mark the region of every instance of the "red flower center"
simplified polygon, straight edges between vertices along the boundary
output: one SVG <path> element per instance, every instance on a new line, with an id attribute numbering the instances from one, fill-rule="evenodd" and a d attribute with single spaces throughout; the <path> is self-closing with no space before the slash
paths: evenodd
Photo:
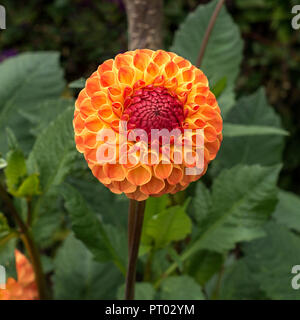
<path id="1" fill-rule="evenodd" d="M 163 87 L 155 87 L 150 85 L 136 91 L 135 91 L 133 95 L 125 100 L 125 109 L 121 119 L 127 121 L 127 129 L 144 129 L 150 138 L 151 133 L 151 129 L 167 129 L 170 131 L 177 128 L 181 128 L 181 125 L 185 118 L 184 114 L 183 105 L 177 98 L 176 96 L 171 95 L 167 89 Z"/>

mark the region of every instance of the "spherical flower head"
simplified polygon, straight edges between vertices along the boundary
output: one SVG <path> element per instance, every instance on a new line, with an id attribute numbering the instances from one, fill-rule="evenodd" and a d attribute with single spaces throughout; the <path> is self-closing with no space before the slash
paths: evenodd
<path id="1" fill-rule="evenodd" d="M 8 278 L 7 281 L 5 290 L 0 289 L 0 300 L 34 300 L 38 299 L 38 294 L 37 285 L 36 285 L 34 272 L 32 266 L 26 257 L 19 251 L 15 249 L 15 256 L 17 276 L 17 281 L 13 278 Z"/>
<path id="2" fill-rule="evenodd" d="M 215 97 L 209 89 L 208 80 L 202 71 L 194 66 L 187 60 L 171 52 L 139 49 L 119 54 L 114 59 L 106 60 L 87 80 L 76 101 L 73 124 L 75 132 L 76 147 L 84 156 L 95 177 L 113 192 L 118 194 L 125 193 L 129 198 L 141 201 L 151 196 L 160 196 L 166 193 L 175 193 L 185 189 L 192 181 L 196 181 L 206 172 L 208 163 L 215 158 L 222 140 L 222 120 L 219 107 Z"/>

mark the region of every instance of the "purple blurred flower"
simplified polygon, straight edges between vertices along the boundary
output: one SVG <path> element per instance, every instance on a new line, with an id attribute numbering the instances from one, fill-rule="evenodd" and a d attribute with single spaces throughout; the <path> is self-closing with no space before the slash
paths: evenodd
<path id="1" fill-rule="evenodd" d="M 12 57 L 18 54 L 18 51 L 15 49 L 8 49 L 6 50 L 2 50 L 4 51 L 0 52 L 0 62 L 1 62 L 10 57 Z"/>

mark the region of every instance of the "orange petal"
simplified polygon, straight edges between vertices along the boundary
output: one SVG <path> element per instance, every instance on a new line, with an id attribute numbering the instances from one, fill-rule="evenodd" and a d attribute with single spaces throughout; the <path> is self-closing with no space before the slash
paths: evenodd
<path id="1" fill-rule="evenodd" d="M 101 105 L 98 111 L 98 113 L 99 117 L 105 121 L 110 121 L 108 120 L 112 117 L 113 113 L 112 107 L 106 104 L 105 105 Z"/>
<path id="2" fill-rule="evenodd" d="M 223 124 L 223 121 L 221 115 L 218 113 L 217 112 L 215 118 L 212 119 L 207 121 L 209 123 L 213 126 L 218 134 L 221 133 Z"/>
<path id="3" fill-rule="evenodd" d="M 103 165 L 104 173 L 105 173 L 107 177 L 113 181 L 121 181 L 125 179 L 125 173 L 123 169 L 122 165 L 118 164 L 110 164 L 108 163 Z"/>
<path id="4" fill-rule="evenodd" d="M 169 177 L 172 171 L 173 167 L 173 165 L 171 164 L 166 164 L 160 163 L 154 166 L 154 173 L 157 178 L 161 179 L 165 179 Z"/>
<path id="5" fill-rule="evenodd" d="M 151 58 L 154 52 L 153 50 L 147 49 L 140 49 L 139 52 L 146 54 Z"/>
<path id="6" fill-rule="evenodd" d="M 84 141 L 84 145 L 90 148 L 95 147 L 96 143 L 96 134 L 94 133 L 88 133 L 83 137 Z"/>
<path id="7" fill-rule="evenodd" d="M 100 83 L 98 77 L 95 77 L 91 78 L 91 77 L 86 80 L 86 91 L 87 93 L 90 97 L 94 95 L 93 94 L 101 89 L 100 87 Z"/>
<path id="8" fill-rule="evenodd" d="M 205 148 L 209 151 L 210 157 L 209 155 L 209 160 L 213 160 L 215 158 L 218 151 L 220 147 L 220 143 L 218 139 L 215 140 L 211 142 L 206 142 L 205 144 Z"/>
<path id="9" fill-rule="evenodd" d="M 217 133 L 215 129 L 211 126 L 206 126 L 204 129 L 204 136 L 206 141 L 211 142 L 215 141 L 217 138 Z"/>
<path id="10" fill-rule="evenodd" d="M 207 119 L 213 119 L 216 115 L 217 110 L 216 112 L 212 107 L 206 106 L 202 106 L 204 107 L 201 107 L 199 111 L 201 114 L 202 115 Z"/>
<path id="11" fill-rule="evenodd" d="M 80 134 L 81 133 L 85 126 L 84 120 L 82 118 L 80 114 L 81 113 L 77 114 L 76 118 L 74 118 L 73 122 L 74 130 L 76 134 Z"/>
<path id="12" fill-rule="evenodd" d="M 167 181 L 170 183 L 168 184 L 174 185 L 180 182 L 183 176 L 183 171 L 181 167 L 176 165 L 173 165 L 173 167 L 172 171 L 170 175 L 167 179 Z"/>
<path id="13" fill-rule="evenodd" d="M 126 84 L 131 85 L 133 81 L 134 77 L 134 72 L 133 68 L 126 66 L 122 67 L 121 67 L 118 72 L 118 78 L 120 82 Z"/>
<path id="14" fill-rule="evenodd" d="M 87 119 L 86 119 L 85 123 L 85 127 L 90 131 L 94 132 L 98 132 L 103 126 L 103 122 L 101 122 L 97 116 L 93 116 Z"/>
<path id="15" fill-rule="evenodd" d="M 193 69 L 190 69 L 183 71 L 182 76 L 183 74 L 183 79 L 185 82 L 189 82 L 193 80 L 194 76 L 194 74 L 192 70 Z"/>
<path id="16" fill-rule="evenodd" d="M 174 76 L 178 73 L 178 66 L 172 61 L 170 61 L 165 67 L 165 71 L 168 78 L 170 78 Z"/>
<path id="17" fill-rule="evenodd" d="M 98 74 L 101 74 L 105 72 L 106 71 L 112 71 L 113 65 L 113 59 L 111 59 L 104 61 L 98 68 Z"/>
<path id="18" fill-rule="evenodd" d="M 80 105 L 80 111 L 81 115 L 84 119 L 88 117 L 90 115 L 94 114 L 94 110 L 91 103 L 91 99 L 85 99 Z"/>
<path id="19" fill-rule="evenodd" d="M 99 109 L 101 105 L 106 104 L 108 103 L 108 99 L 105 93 L 100 91 L 98 92 L 96 92 L 91 98 L 91 104 L 94 109 L 97 110 Z"/>
<path id="20" fill-rule="evenodd" d="M 207 78 L 202 71 L 196 68 L 194 69 L 195 75 L 194 83 L 201 83 L 205 85 L 206 86 L 208 85 L 208 81 Z"/>
<path id="21" fill-rule="evenodd" d="M 164 181 L 153 176 L 150 181 L 146 184 L 142 185 L 140 188 L 142 192 L 149 195 L 152 194 L 158 194 L 165 186 L 165 185 Z"/>
<path id="22" fill-rule="evenodd" d="M 202 95 L 196 95 L 194 98 L 195 103 L 201 105 L 205 104 L 206 102 L 206 97 Z"/>
<path id="23" fill-rule="evenodd" d="M 148 74 L 153 77 L 157 76 L 159 72 L 158 66 L 154 63 L 152 62 L 148 65 L 147 70 Z"/>
<path id="24" fill-rule="evenodd" d="M 151 170 L 148 166 L 144 166 L 140 165 L 141 166 L 138 166 L 128 170 L 127 175 L 127 179 L 133 184 L 139 186 L 143 185 L 150 181 L 152 174 Z"/>
<path id="25" fill-rule="evenodd" d="M 145 194 L 140 191 L 140 188 L 138 188 L 135 192 L 131 193 L 126 193 L 126 196 L 130 199 L 136 200 L 137 201 L 141 201 L 146 200 L 149 196 Z"/>
<path id="26" fill-rule="evenodd" d="M 155 197 L 157 196 L 161 196 L 161 195 L 170 193 L 175 189 L 176 185 L 170 185 L 166 180 L 165 182 L 165 187 L 157 194 L 152 194 L 151 196 Z"/>
<path id="27" fill-rule="evenodd" d="M 92 169 L 92 172 L 95 177 L 102 183 L 107 184 L 111 183 L 111 180 L 107 177 L 105 173 L 104 174 L 103 166 L 99 165 L 95 165 Z"/>
<path id="28" fill-rule="evenodd" d="M 162 50 L 157 50 L 159 51 L 156 51 L 154 55 L 153 60 L 158 66 L 163 66 L 161 65 L 166 64 L 170 61 L 170 57 L 166 52 Z"/>
<path id="29" fill-rule="evenodd" d="M 127 193 L 131 193 L 136 191 L 137 188 L 138 187 L 132 184 L 126 179 L 125 179 L 121 181 L 113 181 L 112 183 L 114 187 L 122 192 Z"/>
<path id="30" fill-rule="evenodd" d="M 132 63 L 132 57 L 128 54 L 118 54 L 115 58 L 115 64 L 118 70 L 119 69 L 122 67 L 130 66 Z"/>
<path id="31" fill-rule="evenodd" d="M 86 90 L 84 87 L 80 92 L 77 99 L 75 104 L 77 105 L 75 106 L 80 106 L 80 105 L 84 99 L 88 98 L 88 96 L 86 92 Z"/>
<path id="32" fill-rule="evenodd" d="M 147 54 L 139 52 L 137 52 L 134 56 L 133 63 L 136 68 L 143 72 L 146 68 L 149 63 L 150 58 L 149 57 Z"/>
<path id="33" fill-rule="evenodd" d="M 189 61 L 181 57 L 176 57 L 174 60 L 174 61 L 177 65 L 178 67 L 182 69 L 183 68 L 189 67 L 192 64 Z"/>
<path id="34" fill-rule="evenodd" d="M 107 87 L 112 86 L 115 82 L 115 76 L 113 72 L 111 71 L 107 71 L 102 74 L 101 74 L 100 78 L 100 82 L 103 87 Z"/>
<path id="35" fill-rule="evenodd" d="M 77 150 L 81 153 L 84 152 L 85 148 L 84 147 L 84 140 L 82 136 L 79 136 L 75 135 L 75 141 Z"/>
<path id="36" fill-rule="evenodd" d="M 96 157 L 96 153 L 97 149 L 93 148 L 95 149 L 86 149 L 84 153 L 85 159 L 89 162 L 96 163 L 97 161 Z"/>

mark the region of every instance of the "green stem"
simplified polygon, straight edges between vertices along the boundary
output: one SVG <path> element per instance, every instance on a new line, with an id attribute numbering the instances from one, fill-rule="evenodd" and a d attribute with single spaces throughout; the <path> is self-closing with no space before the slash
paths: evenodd
<path id="1" fill-rule="evenodd" d="M 152 246 L 148 255 L 147 260 L 145 267 L 144 276 L 144 281 L 146 282 L 150 282 L 152 277 L 152 262 L 154 255 L 155 251 L 153 247 Z"/>
<path id="2" fill-rule="evenodd" d="M 134 294 L 136 275 L 136 266 L 138 257 L 138 253 L 143 223 L 145 207 L 145 201 L 140 201 L 130 200 L 129 212 L 128 219 L 128 234 L 129 256 L 127 273 L 126 277 L 125 300 L 134 300 Z"/>
<path id="3" fill-rule="evenodd" d="M 212 300 L 217 300 L 219 296 L 220 291 L 222 283 L 222 279 L 225 271 L 225 268 L 223 264 L 221 267 L 221 268 L 220 272 L 219 272 L 217 281 L 216 286 L 211 297 Z"/>
<path id="4" fill-rule="evenodd" d="M 42 301 L 48 298 L 46 283 L 41 262 L 39 251 L 35 243 L 31 232 L 21 218 L 16 210 L 12 200 L 4 188 L 0 184 L 0 195 L 2 199 L 6 205 L 10 213 L 20 230 L 20 236 L 27 250 L 35 273 L 35 277 L 39 293 L 39 297 Z"/>
<path id="5" fill-rule="evenodd" d="M 198 60 L 197 58 L 196 66 L 199 68 L 201 66 L 202 62 L 205 52 L 208 42 L 210 36 L 214 26 L 219 13 L 225 1 L 226 0 L 220 0 L 216 6 L 216 7 L 211 17 L 204 36 L 199 53 Z"/>
<path id="6" fill-rule="evenodd" d="M 31 227 L 32 221 L 32 202 L 30 197 L 28 197 L 27 199 L 26 197 L 27 209 L 27 226 L 30 227 Z"/>

